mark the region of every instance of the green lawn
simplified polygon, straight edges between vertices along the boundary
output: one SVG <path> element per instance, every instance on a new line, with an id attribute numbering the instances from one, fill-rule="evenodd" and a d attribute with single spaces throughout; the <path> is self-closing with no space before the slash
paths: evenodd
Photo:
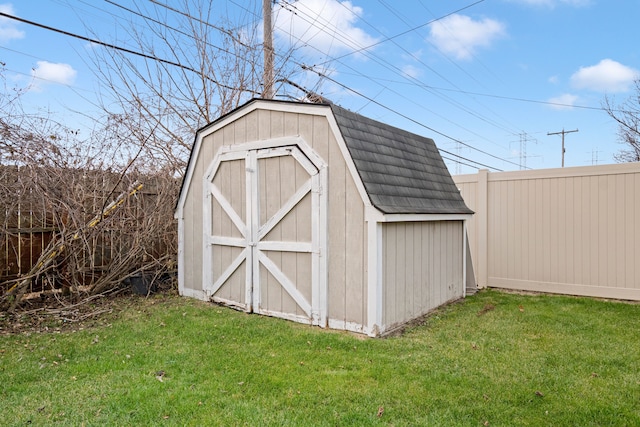
<path id="1" fill-rule="evenodd" d="M 0 336 L 0 425 L 251 425 L 347 426 L 351 425 L 442 426 L 559 426 L 640 425 L 640 305 L 549 295 L 533 296 L 484 291 L 438 311 L 401 335 L 384 339 L 372 339 L 239 312 L 185 298 L 163 295 L 147 298 L 134 298 L 116 302 L 123 309 L 97 325 L 74 331 L 51 327 L 49 332 Z"/>

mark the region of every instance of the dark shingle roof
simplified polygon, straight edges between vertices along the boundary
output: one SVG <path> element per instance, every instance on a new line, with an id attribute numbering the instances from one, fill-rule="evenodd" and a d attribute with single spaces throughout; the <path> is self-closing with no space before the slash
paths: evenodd
<path id="1" fill-rule="evenodd" d="M 404 213 L 421 214 L 466 214 L 473 213 L 465 204 L 433 140 L 373 120 L 331 104 L 330 106 L 361 179 L 373 205 L 382 212 L 390 214 Z"/>

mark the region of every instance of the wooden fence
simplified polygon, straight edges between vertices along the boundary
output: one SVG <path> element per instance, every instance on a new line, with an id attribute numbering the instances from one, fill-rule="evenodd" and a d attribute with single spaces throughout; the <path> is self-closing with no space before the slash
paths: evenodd
<path id="1" fill-rule="evenodd" d="M 640 300 L 640 163 L 526 171 L 491 173 L 483 169 L 477 174 L 453 176 L 468 206 L 476 212 L 472 220 L 468 222 L 469 245 L 478 287 L 491 287 L 634 300 Z"/>
<path id="2" fill-rule="evenodd" d="M 57 260 L 55 266 L 48 275 L 40 275 L 32 281 L 27 292 L 38 292 L 48 288 L 57 288 L 71 282 L 80 285 L 90 285 L 135 245 L 146 245 L 138 264 L 145 263 L 145 257 L 158 259 L 168 252 L 174 251 L 176 234 L 172 219 L 173 197 L 162 192 L 177 192 L 177 181 L 172 179 L 168 181 L 173 188 L 166 188 L 167 182 L 151 176 L 122 176 L 104 171 L 94 171 L 7 166 L 0 166 L 0 289 L 3 293 L 29 272 L 52 241 L 64 241 L 66 253 Z M 143 184 L 142 190 L 130 197 L 126 197 L 109 218 L 93 225 L 91 231 L 87 226 L 108 204 L 127 191 L 133 184 L 134 180 L 140 180 Z M 139 229 L 150 226 L 150 221 L 155 221 L 156 228 L 161 230 L 150 237 L 139 238 Z M 167 197 L 166 203 L 158 198 Z M 157 222 L 165 223 L 158 228 Z"/>

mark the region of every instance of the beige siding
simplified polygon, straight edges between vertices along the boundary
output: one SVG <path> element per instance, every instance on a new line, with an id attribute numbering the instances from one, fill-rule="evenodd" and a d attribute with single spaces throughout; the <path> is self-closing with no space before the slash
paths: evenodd
<path id="1" fill-rule="evenodd" d="M 330 319 L 339 321 L 365 325 L 367 321 L 366 312 L 367 303 L 366 288 L 366 280 L 367 276 L 365 266 L 367 241 L 366 232 L 366 224 L 364 220 L 364 206 L 334 136 L 328 132 L 329 170 L 329 181 L 328 186 L 329 198 L 328 235 L 329 244 L 328 305 Z"/>
<path id="2" fill-rule="evenodd" d="M 477 175 L 466 175 L 454 177 L 468 206 L 476 212 L 468 227 L 472 256 L 479 286 L 488 286 L 604 297 L 640 300 L 640 265 L 637 261 L 640 256 L 640 228 L 637 219 L 640 208 L 640 164 L 620 164 L 613 165 L 518 172 L 490 173 L 482 171 Z"/>
<path id="3" fill-rule="evenodd" d="M 362 325 L 367 325 L 366 306 L 367 300 L 366 271 L 367 247 L 366 224 L 364 220 L 364 206 L 326 117 L 305 114 L 257 110 L 243 116 L 206 137 L 202 142 L 200 152 L 195 164 L 184 206 L 184 285 L 186 289 L 202 290 L 203 206 L 202 176 L 221 146 L 250 142 L 285 136 L 301 136 L 323 160 L 329 164 L 328 187 L 322 190 L 328 192 L 328 253 L 322 255 L 328 257 L 328 301 L 329 319 Z M 309 262 L 303 255 L 282 254 L 277 263 L 292 276 L 305 277 Z M 309 233 L 305 226 L 301 226 L 298 213 L 284 219 L 288 229 L 273 230 L 273 233 Z M 233 279 L 238 282 L 244 280 L 240 267 Z M 293 303 L 285 298 L 279 303 L 283 308 Z M 278 173 L 290 175 L 295 172 L 280 169 Z M 234 255 L 229 251 L 225 256 L 230 258 Z M 310 203 L 304 199 L 302 205 Z"/>
<path id="4" fill-rule="evenodd" d="M 436 221 L 434 222 L 416 222 L 384 223 L 383 228 L 383 323 L 387 329 L 396 326 L 421 315 L 445 303 L 462 297 L 464 288 L 462 267 L 463 247 L 463 226 L 461 221 Z"/>
<path id="5" fill-rule="evenodd" d="M 184 218 L 184 223 L 183 236 L 181 236 L 184 251 L 183 258 L 185 261 L 183 270 L 184 278 L 184 286 L 186 290 L 202 290 L 203 240 L 202 224 L 203 218 L 203 195 L 202 181 L 205 171 L 213 157 L 213 135 L 202 143 L 200 154 L 195 163 L 193 170 L 193 175 L 196 179 L 191 180 L 185 199 L 183 212 Z"/>

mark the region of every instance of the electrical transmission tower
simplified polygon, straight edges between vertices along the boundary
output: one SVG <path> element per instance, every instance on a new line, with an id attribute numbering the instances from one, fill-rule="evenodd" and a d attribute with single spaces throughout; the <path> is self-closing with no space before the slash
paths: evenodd
<path id="1" fill-rule="evenodd" d="M 528 137 L 527 132 L 521 132 L 520 135 L 520 169 L 527 169 L 527 143 L 533 141 L 531 142 L 537 143 L 537 139 Z"/>
<path id="2" fill-rule="evenodd" d="M 527 164 L 527 158 L 532 156 L 527 156 L 527 143 L 532 142 L 537 143 L 537 140 L 528 136 L 527 132 L 520 132 L 518 141 L 510 141 L 519 143 L 518 158 L 519 156 L 519 170 L 528 169 Z"/>
<path id="3" fill-rule="evenodd" d="M 599 153 L 603 151 L 598 151 L 598 147 L 596 147 L 594 151 L 593 149 L 591 152 L 591 163 L 592 165 L 596 165 L 599 164 Z"/>
<path id="4" fill-rule="evenodd" d="M 459 159 L 461 151 L 462 147 L 460 143 L 460 142 L 455 141 L 455 150 L 458 157 Z M 461 167 L 460 162 L 456 161 L 456 175 L 459 175 L 461 172 Z"/>

